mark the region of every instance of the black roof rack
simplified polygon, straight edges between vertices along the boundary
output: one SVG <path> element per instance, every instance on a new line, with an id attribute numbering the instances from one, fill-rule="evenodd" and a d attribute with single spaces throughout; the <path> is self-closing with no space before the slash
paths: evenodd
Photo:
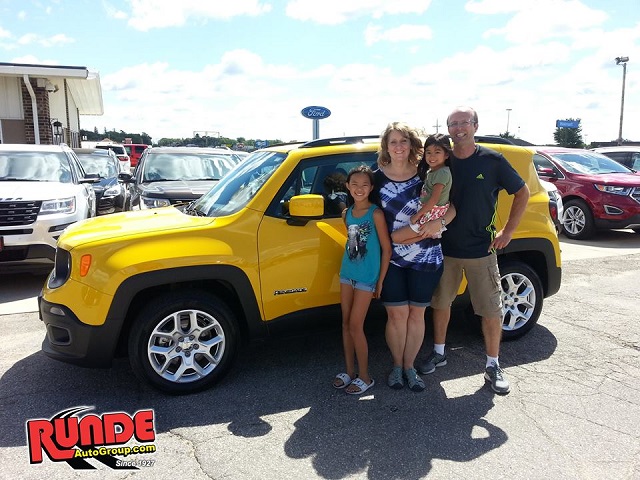
<path id="1" fill-rule="evenodd" d="M 365 136 L 354 136 L 340 137 L 326 138 L 314 140 L 305 143 L 299 148 L 305 148 L 325 146 L 338 145 L 343 145 L 359 143 L 365 143 L 365 139 L 371 142 L 366 143 L 372 143 L 371 141 L 381 139 L 379 135 L 367 135 Z"/>
<path id="2" fill-rule="evenodd" d="M 474 137 L 476 142 L 484 143 L 503 144 L 508 144 L 512 145 L 514 144 L 510 139 L 501 137 L 497 135 L 478 135 Z"/>

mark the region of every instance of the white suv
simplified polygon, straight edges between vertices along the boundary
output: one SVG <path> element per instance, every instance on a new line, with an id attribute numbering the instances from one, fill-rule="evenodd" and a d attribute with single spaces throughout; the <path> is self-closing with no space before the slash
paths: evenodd
<path id="1" fill-rule="evenodd" d="M 7 269 L 10 265 L 23 264 L 52 264 L 58 237 L 66 227 L 76 222 L 96 215 L 96 201 L 92 183 L 99 180 L 99 176 L 86 174 L 73 151 L 65 145 L 0 144 L 0 269 Z"/>
<path id="2" fill-rule="evenodd" d="M 591 149 L 596 152 L 601 153 L 633 170 L 640 171 L 640 145 L 635 146 L 622 146 L 602 147 Z"/>
<path id="3" fill-rule="evenodd" d="M 95 146 L 95 148 L 102 149 L 112 150 L 116 155 L 121 164 L 124 171 L 130 171 L 131 165 L 130 157 L 125 148 L 122 144 L 115 143 L 111 142 L 98 142 Z"/>

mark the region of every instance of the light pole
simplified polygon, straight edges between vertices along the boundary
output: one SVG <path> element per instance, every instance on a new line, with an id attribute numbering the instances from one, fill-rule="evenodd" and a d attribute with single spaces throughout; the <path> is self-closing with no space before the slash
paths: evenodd
<path id="1" fill-rule="evenodd" d="M 510 113 L 512 109 L 510 108 L 508 108 L 506 109 L 507 113 L 507 119 L 506 134 L 507 139 L 509 136 L 509 127 Z"/>
<path id="2" fill-rule="evenodd" d="M 619 133 L 617 141 L 618 145 L 622 145 L 623 140 L 622 133 L 623 120 L 624 104 L 625 84 L 626 74 L 626 65 L 630 58 L 626 56 L 624 57 L 616 57 L 616 65 L 622 64 L 623 68 L 622 92 L 621 99 L 620 123 L 619 126 Z"/>

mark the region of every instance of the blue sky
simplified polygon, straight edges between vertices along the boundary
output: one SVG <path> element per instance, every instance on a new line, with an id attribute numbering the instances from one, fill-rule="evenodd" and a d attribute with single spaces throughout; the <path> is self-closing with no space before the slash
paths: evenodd
<path id="1" fill-rule="evenodd" d="M 640 0 L 264 0 L 122 0 L 100 1 L 60 0 L 0 0 L 0 62 L 85 66 L 101 75 L 105 115 L 81 117 L 82 127 L 148 133 L 156 141 L 163 137 L 191 137 L 194 131 L 216 132 L 230 138 L 301 140 L 312 138 L 312 122 L 299 113 L 306 105 L 326 106 L 333 114 L 320 122 L 320 136 L 379 134 L 390 121 L 405 121 L 428 132 L 446 131 L 445 118 L 456 105 L 471 105 L 479 111 L 479 134 L 511 133 L 535 143 L 552 143 L 556 119 L 580 118 L 585 141 L 612 140 L 618 137 L 623 69 L 614 62 L 616 57 L 629 56 L 626 79 L 623 137 L 640 141 Z"/>

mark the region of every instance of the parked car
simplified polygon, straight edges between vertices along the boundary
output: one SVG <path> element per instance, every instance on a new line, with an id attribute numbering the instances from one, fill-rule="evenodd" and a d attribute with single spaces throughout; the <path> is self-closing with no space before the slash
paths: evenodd
<path id="1" fill-rule="evenodd" d="M 95 148 L 112 150 L 116 155 L 122 166 L 125 171 L 129 171 L 131 168 L 131 161 L 129 155 L 126 150 L 124 146 L 120 144 L 112 142 L 98 142 L 95 146 Z"/>
<path id="2" fill-rule="evenodd" d="M 0 262 L 1 268 L 15 264 L 53 264 L 57 239 L 66 227 L 79 221 L 96 215 L 96 199 L 92 184 L 99 176 L 87 174 L 71 149 L 65 146 L 56 145 L 0 144 Z"/>
<path id="3" fill-rule="evenodd" d="M 171 205 L 176 206 L 188 204 L 205 193 L 228 172 L 241 161 L 240 157 L 230 150 L 212 148 L 190 147 L 149 147 L 144 152 L 133 174 L 125 173 L 120 174 L 120 182 L 133 185 L 131 205 L 132 210 L 162 207 Z"/>
<path id="4" fill-rule="evenodd" d="M 540 179 L 540 184 L 544 187 L 548 194 L 550 199 L 550 213 L 559 235 L 562 231 L 562 224 L 564 212 L 563 200 L 556 185 L 546 180 Z"/>
<path id="5" fill-rule="evenodd" d="M 134 144 L 124 143 L 123 146 L 130 158 L 130 166 L 132 169 L 136 167 L 138 163 L 141 156 L 145 149 L 149 147 L 149 145 L 143 144 Z"/>
<path id="6" fill-rule="evenodd" d="M 113 151 L 105 149 L 73 149 L 84 168 L 87 173 L 100 175 L 99 181 L 93 184 L 93 188 L 96 195 L 97 209 L 97 214 L 102 215 L 129 210 L 130 204 L 130 187 L 118 181 L 118 175 L 124 171 L 121 164 Z"/>
<path id="7" fill-rule="evenodd" d="M 562 197 L 564 205 L 563 232 L 570 239 L 587 239 L 592 237 L 598 229 L 619 229 L 630 228 L 640 233 L 640 175 L 602 154 L 587 150 L 556 147 L 537 147 L 534 162 L 538 175 L 556 185 Z"/>
<path id="8" fill-rule="evenodd" d="M 640 146 L 613 146 L 611 147 L 600 147 L 592 149 L 593 151 L 603 154 L 627 167 L 636 171 L 640 171 Z"/>
<path id="9" fill-rule="evenodd" d="M 115 357 L 128 354 L 133 371 L 143 380 L 166 393 L 190 393 L 215 385 L 232 366 L 241 341 L 263 337 L 285 328 L 305 329 L 315 322 L 338 324 L 341 317 L 339 272 L 346 241 L 346 228 L 340 212 L 325 211 L 325 179 L 339 171 L 349 172 L 354 166 L 376 164 L 379 136 L 316 140 L 302 144 L 275 145 L 256 151 L 222 178 L 212 189 L 184 209 L 166 208 L 100 217 L 67 232 L 59 240 L 54 271 L 45 284 L 40 300 L 40 316 L 47 328 L 42 347 L 46 355 L 65 362 L 94 367 L 109 367 Z M 532 193 L 521 221 L 508 246 L 498 251 L 503 299 L 503 338 L 517 338 L 532 329 L 541 314 L 543 299 L 558 292 L 561 282 L 561 260 L 558 238 L 549 213 L 549 199 L 532 165 L 533 150 L 513 145 L 489 145 L 502 153 L 523 177 Z M 501 229 L 508 219 L 511 200 L 505 192 L 500 192 L 496 208 L 497 229 Z M 456 305 L 464 310 L 470 307 L 464 281 Z M 143 174 L 155 151 L 153 147 L 145 152 L 137 173 Z M 380 302 L 372 307 L 382 309 Z"/>

